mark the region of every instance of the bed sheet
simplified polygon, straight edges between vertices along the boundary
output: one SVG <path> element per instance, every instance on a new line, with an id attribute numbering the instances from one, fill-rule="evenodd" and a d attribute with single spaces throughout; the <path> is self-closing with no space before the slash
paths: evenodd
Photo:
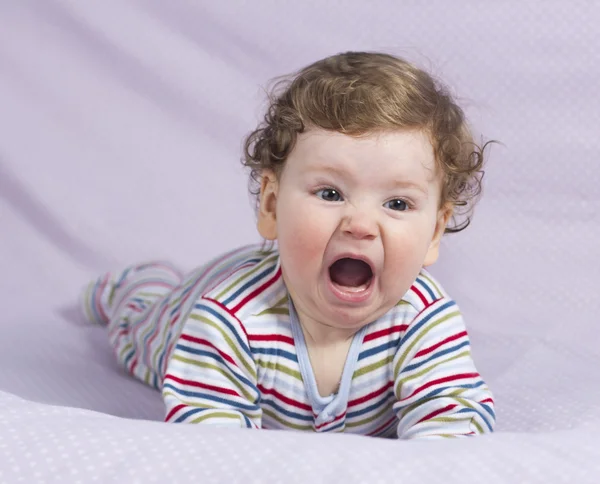
<path id="1" fill-rule="evenodd" d="M 103 1 L 93 2 L 26 0 L 0 3 L 0 303 L 0 407 L 0 481 L 30 480 L 36 471 L 47 480 L 119 477 L 124 482 L 165 477 L 186 460 L 179 476 L 264 482 L 260 477 L 296 476 L 297 482 L 331 479 L 338 473 L 350 482 L 387 482 L 401 474 L 407 481 L 444 476 L 446 483 L 485 478 L 493 482 L 591 482 L 600 469 L 593 440 L 600 424 L 600 329 L 598 295 L 600 220 L 600 120 L 596 82 L 600 72 L 600 5 L 595 2 L 451 2 L 340 1 L 272 2 Z M 231 247 L 258 241 L 245 173 L 240 165 L 241 139 L 259 119 L 265 81 L 328 54 L 352 49 L 383 50 L 408 57 L 443 78 L 459 95 L 478 134 L 502 141 L 493 148 L 485 177 L 484 196 L 467 231 L 444 239 L 441 259 L 432 270 L 464 311 L 478 368 L 495 393 L 498 413 L 497 434 L 476 442 L 399 444 L 339 436 L 318 437 L 283 433 L 234 433 L 203 429 L 173 428 L 158 423 L 163 413 L 159 394 L 124 375 L 114 362 L 103 329 L 84 324 L 73 305 L 82 285 L 99 272 L 136 260 L 169 258 L 186 270 Z M 163 442 L 168 442 L 164 460 L 157 459 Z M 97 467 L 86 474 L 88 459 Z"/>
<path id="2" fill-rule="evenodd" d="M 410 442 L 405 442 L 338 434 L 319 435 L 284 431 L 263 431 L 163 424 L 155 422 L 123 419 L 89 411 L 29 402 L 8 394 L 0 393 L 0 482 L 129 482 L 211 482 L 244 483 L 254 482 L 319 483 L 341 482 L 350 483 L 425 482 L 435 484 L 474 482 L 504 483 L 509 482 L 595 483 L 599 469 L 596 438 L 600 425 L 583 425 L 570 430 L 536 433 L 505 432 L 476 439 Z"/>

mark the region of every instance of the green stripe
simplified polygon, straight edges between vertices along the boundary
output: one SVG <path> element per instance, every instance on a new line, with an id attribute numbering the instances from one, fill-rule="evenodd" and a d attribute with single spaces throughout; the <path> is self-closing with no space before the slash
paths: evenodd
<path id="1" fill-rule="evenodd" d="M 132 343 L 128 343 L 119 353 L 119 359 L 122 363 L 124 360 L 124 356 L 133 346 L 133 344 Z"/>
<path id="2" fill-rule="evenodd" d="M 214 299 L 218 300 L 222 299 L 224 295 L 228 293 L 232 288 L 239 284 L 243 281 L 262 269 L 266 265 L 270 264 L 277 256 L 273 256 L 263 260 L 262 262 L 258 264 L 252 269 L 246 272 L 236 279 L 230 284 L 223 289 L 219 294 L 214 297 Z"/>
<path id="3" fill-rule="evenodd" d="M 237 345 L 231 338 L 227 332 L 218 324 L 204 316 L 198 315 L 193 312 L 189 316 L 190 319 L 193 319 L 207 324 L 218 331 L 226 342 L 230 349 L 234 352 L 236 356 L 242 363 L 244 367 L 250 376 L 255 380 L 257 379 L 256 369 L 249 364 L 247 360 L 247 355 L 241 353 Z"/>
<path id="4" fill-rule="evenodd" d="M 438 396 L 428 398 L 420 399 L 416 402 L 406 407 L 402 411 L 402 415 L 409 413 L 417 407 L 434 400 L 441 398 Z M 468 389 L 463 388 L 459 388 L 452 391 L 451 393 L 443 395 L 443 397 L 456 398 L 460 394 Z"/>
<path id="5" fill-rule="evenodd" d="M 351 428 L 360 426 L 365 425 L 372 422 L 373 421 L 380 418 L 383 415 L 390 410 L 389 406 L 385 405 L 383 409 L 382 409 L 376 414 L 370 417 L 354 422 L 347 422 L 346 425 L 347 428 Z"/>
<path id="6" fill-rule="evenodd" d="M 454 312 L 450 313 L 439 319 L 429 326 L 426 326 L 424 330 L 423 329 L 406 349 L 399 360 L 395 366 L 394 371 L 394 378 L 396 378 L 399 373 L 399 370 L 404 363 L 413 348 L 434 328 L 443 323 L 449 319 L 456 316 L 460 316 L 459 310 Z"/>
<path id="7" fill-rule="evenodd" d="M 91 306 L 93 303 L 90 294 L 92 291 L 93 283 L 90 283 L 86 289 L 84 299 L 85 303 L 84 306 L 84 310 L 88 319 L 88 321 L 93 322 L 98 322 L 94 316 L 91 310 Z"/>
<path id="8" fill-rule="evenodd" d="M 224 411 L 219 411 L 211 413 L 202 415 L 195 419 L 190 421 L 190 423 L 199 423 L 205 420 L 213 418 L 225 418 L 238 420 L 243 421 L 243 419 L 237 411 L 232 414 L 228 413 Z M 245 425 L 245 420 L 244 423 Z"/>
<path id="9" fill-rule="evenodd" d="M 176 354 L 171 359 L 179 361 L 183 363 L 193 365 L 202 368 L 216 371 L 222 376 L 229 380 L 244 396 L 249 402 L 255 402 L 255 397 L 244 387 L 240 381 L 229 373 L 225 371 L 219 366 L 204 362 L 182 357 Z"/>
<path id="10" fill-rule="evenodd" d="M 402 385 L 429 372 L 435 368 L 441 365 L 445 364 L 449 362 L 469 355 L 471 353 L 467 350 L 444 360 L 436 362 L 436 363 L 406 378 L 403 378 L 397 383 L 395 391 L 397 396 L 400 396 L 401 392 Z"/>
<path id="11" fill-rule="evenodd" d="M 438 417 L 434 417 L 426 421 L 427 423 L 432 422 L 437 422 L 441 423 L 450 424 L 458 422 L 465 422 L 469 421 L 469 422 L 473 419 L 469 418 L 454 418 L 451 416 L 440 416 Z"/>
<path id="12" fill-rule="evenodd" d="M 352 378 L 355 378 L 366 374 L 377 369 L 389 364 L 393 361 L 393 355 L 388 355 L 387 357 L 379 361 L 363 367 L 355 371 Z"/>
<path id="13" fill-rule="evenodd" d="M 179 304 L 183 296 L 183 292 L 192 287 L 196 285 L 197 281 L 202 278 L 206 279 L 206 275 L 202 277 L 194 277 L 191 281 L 186 281 L 184 286 L 183 286 L 177 291 L 180 295 L 176 298 L 170 299 L 169 307 L 173 308 L 174 306 Z M 209 274 L 213 274 L 222 271 L 224 267 L 230 263 L 230 259 L 228 257 L 227 259 L 220 261 L 217 266 L 210 270 Z M 205 273 L 206 269 L 210 264 L 210 263 L 198 270 L 198 273 Z"/>
<path id="14" fill-rule="evenodd" d="M 442 296 L 443 294 L 439 287 L 438 287 L 432 279 L 423 273 L 421 273 L 420 276 L 421 277 L 425 279 L 429 284 L 431 284 L 437 293 L 437 296 Z"/>
<path id="15" fill-rule="evenodd" d="M 135 297 L 141 296 L 155 298 L 163 297 L 165 295 L 163 294 L 158 294 L 151 292 L 136 292 Z"/>
<path id="16" fill-rule="evenodd" d="M 405 300 L 401 299 L 396 305 L 397 308 L 397 306 L 410 305 L 410 302 L 409 302 Z"/>
<path id="17" fill-rule="evenodd" d="M 297 430 L 307 431 L 314 430 L 312 426 L 308 425 L 302 425 L 290 423 L 290 422 L 283 419 L 276 414 L 271 411 L 267 409 L 263 409 L 263 413 L 267 416 L 271 418 L 284 426 L 292 429 Z"/>
<path id="18" fill-rule="evenodd" d="M 289 315 L 288 297 L 286 293 L 282 298 L 273 305 L 259 313 L 255 314 L 255 316 L 260 316 L 266 314 Z"/>
<path id="19" fill-rule="evenodd" d="M 158 363 L 161 354 L 165 349 L 166 338 L 167 334 L 170 330 L 171 326 L 171 318 L 169 317 L 165 322 L 162 329 L 162 333 L 159 333 L 157 338 L 158 344 L 151 357 L 151 361 L 154 368 L 160 371 Z M 153 325 L 149 325 L 150 328 Z"/>
<path id="20" fill-rule="evenodd" d="M 260 316 L 269 314 L 273 315 L 289 315 L 289 309 L 284 307 L 274 307 L 266 309 L 265 310 L 257 314 L 256 315 L 256 316 Z"/>
<path id="21" fill-rule="evenodd" d="M 296 379 L 301 382 L 303 381 L 302 378 L 301 373 L 279 363 L 280 362 L 274 363 L 269 361 L 265 361 L 259 358 L 258 357 L 256 361 L 256 365 L 264 369 L 274 370 L 274 371 L 283 373 Z"/>

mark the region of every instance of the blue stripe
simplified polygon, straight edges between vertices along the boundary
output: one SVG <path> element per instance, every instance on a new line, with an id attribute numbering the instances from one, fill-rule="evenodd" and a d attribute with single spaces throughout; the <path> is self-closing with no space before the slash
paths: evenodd
<path id="1" fill-rule="evenodd" d="M 313 422 L 313 415 L 305 415 L 290 411 L 283 408 L 274 401 L 270 399 L 263 399 L 261 403 L 266 406 L 273 408 L 277 413 L 282 414 L 288 417 L 294 418 L 299 420 Z"/>
<path id="2" fill-rule="evenodd" d="M 359 361 L 375 354 L 389 349 L 397 346 L 400 340 L 400 336 L 397 339 L 391 340 L 380 345 L 364 351 L 359 354 L 358 361 Z"/>
<path id="3" fill-rule="evenodd" d="M 405 334 L 403 339 L 408 340 L 416 332 L 417 332 L 433 318 L 441 312 L 452 306 L 456 306 L 456 304 L 452 299 L 434 310 L 416 324 L 411 327 Z"/>
<path id="4" fill-rule="evenodd" d="M 318 431 L 321 432 L 331 432 L 340 428 L 345 425 L 344 419 L 343 419 L 335 425 L 331 427 L 325 427 L 325 431 L 321 430 Z"/>
<path id="5" fill-rule="evenodd" d="M 378 409 L 384 405 L 389 402 L 390 398 L 394 398 L 394 395 L 390 392 L 388 392 L 388 395 L 384 398 L 373 404 L 360 410 L 355 411 L 347 413 L 347 419 L 358 417 Z"/>
<path id="6" fill-rule="evenodd" d="M 250 287 L 260 280 L 264 278 L 269 274 L 275 270 L 276 265 L 270 265 L 269 267 L 242 286 L 227 299 L 222 303 L 225 305 L 229 304 L 230 302 L 234 300 L 243 292 L 249 287 Z"/>
<path id="7" fill-rule="evenodd" d="M 287 351 L 276 348 L 259 348 L 253 347 L 251 350 L 253 354 L 264 354 L 277 356 L 281 356 L 289 360 L 294 362 L 298 362 L 297 355 Z"/>
<path id="8" fill-rule="evenodd" d="M 439 352 L 435 353 L 427 359 L 417 363 L 408 366 L 402 370 L 401 374 L 406 372 L 411 371 L 421 366 L 426 364 L 431 361 L 441 357 L 449 353 L 457 351 L 466 346 L 469 346 L 469 342 L 468 340 Z"/>
<path id="9" fill-rule="evenodd" d="M 135 349 L 132 349 L 128 354 L 123 360 L 123 365 L 127 365 L 135 353 Z"/>
<path id="10" fill-rule="evenodd" d="M 149 349 L 148 346 L 148 342 L 154 335 L 158 333 L 162 326 L 157 320 L 163 309 L 167 304 L 169 298 L 164 298 L 161 303 L 157 306 L 155 314 L 154 321 L 153 330 L 149 331 L 143 339 L 142 344 L 141 352 L 141 356 L 145 362 L 146 360 L 146 355 Z"/>
<path id="11" fill-rule="evenodd" d="M 100 280 L 97 280 L 91 292 L 91 298 L 90 305 L 89 305 L 94 315 L 96 322 L 104 324 L 105 322 L 103 318 L 101 317 L 96 305 L 96 293 L 98 292 L 98 288 L 100 284 Z"/>
<path id="12" fill-rule="evenodd" d="M 193 285 L 187 287 L 182 293 L 179 299 L 180 302 L 172 309 L 167 320 L 167 324 L 171 327 L 171 319 L 180 310 L 183 303 L 184 295 L 189 294 L 196 285 L 199 282 L 200 278 L 196 278 Z M 166 357 L 167 350 L 171 342 L 172 337 L 174 336 L 172 331 L 168 331 L 167 337 L 164 342 L 163 349 L 160 354 L 159 360 L 157 366 L 159 369 L 163 367 L 164 358 Z M 178 326 L 182 327 L 185 323 L 182 323 Z M 173 298 L 172 294 L 169 299 Z"/>
<path id="13" fill-rule="evenodd" d="M 240 348 L 245 352 L 248 357 L 253 358 L 249 347 L 247 343 L 241 339 L 238 329 L 233 327 L 230 321 L 225 318 L 225 317 L 208 306 L 201 303 L 199 303 L 194 306 L 194 309 L 198 309 L 201 311 L 205 311 L 210 314 L 214 316 L 228 328 L 231 333 L 235 338 Z"/>
<path id="14" fill-rule="evenodd" d="M 252 423 L 248 417 L 244 414 L 242 415 L 243 417 L 247 427 L 250 428 L 254 427 L 253 426 Z"/>
<path id="15" fill-rule="evenodd" d="M 390 432 L 390 430 L 394 429 L 394 431 L 392 435 L 390 435 L 390 438 L 393 434 L 393 437 L 397 437 L 397 431 L 398 419 L 396 418 L 397 419 L 391 421 L 389 425 L 382 430 L 376 434 L 374 434 L 374 437 L 380 437 Z"/>
<path id="16" fill-rule="evenodd" d="M 427 292 L 430 296 L 432 300 L 434 300 L 438 299 L 434 293 L 428 285 L 422 278 L 423 277 L 419 277 L 416 282 L 422 286 Z"/>
<path id="17" fill-rule="evenodd" d="M 219 354 L 215 354 L 207 351 L 193 348 L 187 346 L 182 343 L 178 343 L 175 348 L 191 354 L 202 356 L 213 359 L 222 366 L 228 368 L 231 366 L 229 362 L 225 361 Z M 242 375 L 236 373 L 235 378 L 243 383 L 247 387 L 249 387 L 253 390 L 258 391 L 257 387 L 248 379 Z"/>
<path id="18" fill-rule="evenodd" d="M 186 295 L 190 292 L 197 282 L 197 281 L 193 284 L 185 288 L 179 296 L 179 302 L 175 305 L 174 305 L 172 309 L 169 313 L 169 317 L 171 317 L 177 312 L 180 310 L 181 306 Z M 174 298 L 172 294 L 170 299 L 176 299 L 178 298 Z"/>
<path id="19" fill-rule="evenodd" d="M 257 411 L 261 409 L 258 405 L 246 405 L 241 402 L 237 402 L 224 398 L 207 394 L 203 392 L 196 392 L 175 388 L 175 386 L 170 383 L 165 383 L 163 386 L 163 393 L 166 388 L 171 389 L 178 395 L 212 401 L 216 402 L 220 404 L 232 407 L 231 410 L 243 409 L 249 411 Z M 222 410 L 230 410 L 225 408 Z"/>
<path id="20" fill-rule="evenodd" d="M 178 423 L 179 423 L 184 421 L 189 417 L 195 414 L 207 411 L 208 410 L 213 410 L 211 409 L 193 408 L 182 414 L 173 422 Z"/>
<path id="21" fill-rule="evenodd" d="M 495 421 L 496 415 L 495 417 L 495 412 L 491 407 L 486 404 L 481 403 L 478 405 L 480 405 L 489 413 L 493 420 L 494 419 Z"/>
<path id="22" fill-rule="evenodd" d="M 485 384 L 481 380 L 476 383 L 472 384 L 464 384 L 453 386 L 448 386 L 437 389 L 432 391 L 428 394 L 420 398 L 427 399 L 436 396 L 440 393 L 449 390 L 454 390 L 459 388 L 470 389 L 475 389 Z M 447 397 L 450 398 L 452 397 Z"/>
<path id="23" fill-rule="evenodd" d="M 490 432 L 493 432 L 493 429 L 487 418 L 483 416 L 481 412 L 480 413 L 477 409 L 469 408 L 463 408 L 457 412 L 455 413 L 459 414 L 466 413 L 470 414 L 471 413 L 475 413 L 480 416 L 483 421 L 484 421 Z"/>

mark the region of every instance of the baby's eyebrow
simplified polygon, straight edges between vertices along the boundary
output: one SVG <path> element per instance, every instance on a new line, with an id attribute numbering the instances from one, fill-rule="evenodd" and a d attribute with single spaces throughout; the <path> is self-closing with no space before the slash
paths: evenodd
<path id="1" fill-rule="evenodd" d="M 421 184 L 410 180 L 404 179 L 394 179 L 390 181 L 390 185 L 396 188 L 413 189 L 421 192 L 427 195 L 428 189 Z"/>
<path id="2" fill-rule="evenodd" d="M 310 173 L 326 173 L 345 179 L 352 179 L 353 174 L 342 168 L 331 165 L 308 165 L 305 170 Z M 420 183 L 414 181 L 406 178 L 394 178 L 385 183 L 386 185 L 393 189 L 410 189 L 418 191 L 426 195 L 428 194 L 428 189 Z"/>
<path id="3" fill-rule="evenodd" d="M 347 171 L 338 167 L 333 166 L 329 165 L 309 165 L 305 168 L 309 172 L 323 172 L 342 177 L 347 177 L 351 175 Z"/>

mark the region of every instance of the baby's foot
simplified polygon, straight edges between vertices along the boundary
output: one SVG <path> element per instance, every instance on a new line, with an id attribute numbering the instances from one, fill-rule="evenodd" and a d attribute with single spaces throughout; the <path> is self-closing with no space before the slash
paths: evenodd
<path id="1" fill-rule="evenodd" d="M 85 287 L 81 295 L 80 306 L 86 318 L 90 322 L 103 325 L 108 324 L 116 307 L 120 304 L 123 297 L 122 291 L 117 291 L 121 288 L 125 289 L 130 283 L 141 277 L 142 281 L 155 279 L 168 282 L 174 286 L 180 283 L 183 274 L 168 262 L 150 262 L 131 266 L 120 272 L 110 272 L 91 282 Z"/>
<path id="2" fill-rule="evenodd" d="M 110 319 L 110 309 L 115 290 L 118 286 L 118 282 L 114 280 L 111 274 L 107 273 L 101 277 L 89 283 L 82 292 L 80 300 L 80 305 L 83 313 L 88 321 L 92 323 L 104 325 L 108 323 Z"/>

